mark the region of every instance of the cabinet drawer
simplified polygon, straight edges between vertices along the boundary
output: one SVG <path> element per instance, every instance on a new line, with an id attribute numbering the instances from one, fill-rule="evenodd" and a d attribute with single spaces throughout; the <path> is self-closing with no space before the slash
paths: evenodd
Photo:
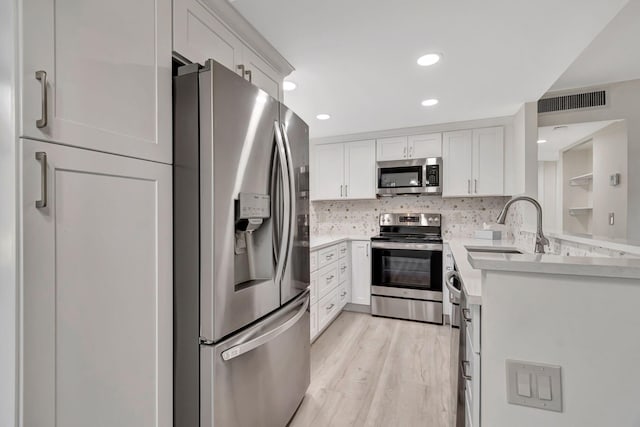
<path id="1" fill-rule="evenodd" d="M 310 275 L 310 304 L 313 304 L 312 305 L 316 303 L 318 299 L 318 274 L 319 273 L 315 272 Z"/>
<path id="2" fill-rule="evenodd" d="M 318 252 L 316 251 L 310 253 L 310 271 L 313 272 L 317 270 L 318 268 Z"/>
<path id="3" fill-rule="evenodd" d="M 338 263 L 338 267 L 339 283 L 344 283 L 349 277 L 350 279 L 350 272 L 349 263 L 347 259 L 345 258 L 346 259 L 341 259 Z"/>
<path id="4" fill-rule="evenodd" d="M 338 257 L 338 249 L 337 245 L 333 246 L 319 250 L 318 253 L 318 268 L 321 268 L 335 261 L 337 261 Z"/>
<path id="5" fill-rule="evenodd" d="M 321 299 L 325 296 L 334 288 L 339 284 L 338 264 L 334 263 L 320 269 L 317 276 L 318 278 L 318 287 L 317 285 L 318 293 L 318 298 Z"/>
<path id="6" fill-rule="evenodd" d="M 318 332 L 318 305 L 313 303 L 310 307 L 310 340 L 314 339 Z"/>
<path id="7" fill-rule="evenodd" d="M 339 306 L 341 310 L 350 300 L 350 283 L 348 282 L 343 282 L 338 288 L 338 294 Z"/>
<path id="8" fill-rule="evenodd" d="M 339 258 L 343 258 L 347 256 L 348 252 L 348 247 L 347 242 L 343 242 L 338 245 L 338 256 Z"/>
<path id="9" fill-rule="evenodd" d="M 339 310 L 339 289 L 335 288 L 327 295 L 319 301 L 318 306 L 318 331 L 322 330 L 331 320 L 336 315 Z"/>

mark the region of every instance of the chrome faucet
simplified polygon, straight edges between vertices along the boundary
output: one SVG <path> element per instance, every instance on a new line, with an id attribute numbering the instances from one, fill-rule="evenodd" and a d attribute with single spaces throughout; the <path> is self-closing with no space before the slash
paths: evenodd
<path id="1" fill-rule="evenodd" d="M 543 235 L 542 224 L 543 219 L 542 214 L 542 208 L 538 201 L 531 197 L 527 196 L 519 196 L 511 199 L 506 203 L 497 219 L 497 224 L 505 224 L 507 212 L 509 208 L 514 202 L 521 201 L 526 201 L 532 203 L 535 207 L 537 211 L 537 225 L 536 240 L 534 252 L 544 254 L 545 252 L 544 246 L 549 244 L 549 240 Z"/>

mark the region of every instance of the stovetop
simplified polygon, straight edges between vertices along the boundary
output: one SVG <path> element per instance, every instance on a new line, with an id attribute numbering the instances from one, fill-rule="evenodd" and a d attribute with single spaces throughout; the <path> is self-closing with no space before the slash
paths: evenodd
<path id="1" fill-rule="evenodd" d="M 418 213 L 389 213 L 380 215 L 379 223 L 380 227 L 380 234 L 370 240 L 375 241 L 404 242 L 409 243 L 423 243 L 442 242 L 441 229 L 441 218 L 440 214 Z"/>

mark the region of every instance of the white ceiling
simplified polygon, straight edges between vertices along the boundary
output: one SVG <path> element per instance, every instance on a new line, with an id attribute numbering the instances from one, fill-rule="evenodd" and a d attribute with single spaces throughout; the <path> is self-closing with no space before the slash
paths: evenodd
<path id="1" fill-rule="evenodd" d="M 606 83 L 630 80 L 640 78 L 640 57 L 638 53 L 640 44 L 640 0 L 631 0 L 611 22 L 578 57 L 575 61 L 552 86 L 551 90 L 561 90 L 596 85 Z"/>
<path id="2" fill-rule="evenodd" d="M 297 69 L 289 78 L 298 84 L 298 90 L 285 94 L 285 102 L 309 123 L 312 137 L 317 137 L 509 115 L 514 114 L 523 102 L 536 100 L 544 94 L 580 53 L 625 4 L 628 0 L 495 0 L 473 1 L 411 0 L 399 1 L 363 0 L 330 0 L 320 1 L 298 0 L 237 0 L 232 3 Z M 418 56 L 431 52 L 443 52 L 443 60 L 434 66 L 425 68 L 415 65 Z M 437 97 L 441 104 L 429 108 L 420 106 L 422 99 Z M 333 118 L 320 122 L 314 117 L 319 113 L 329 113 Z"/>
<path id="3" fill-rule="evenodd" d="M 538 138 L 546 140 L 548 142 L 538 145 L 538 159 L 542 161 L 555 161 L 559 159 L 559 153 L 570 146 L 583 140 L 598 131 L 615 122 L 614 119 L 609 121 L 589 122 L 569 125 L 540 127 L 538 130 Z"/>

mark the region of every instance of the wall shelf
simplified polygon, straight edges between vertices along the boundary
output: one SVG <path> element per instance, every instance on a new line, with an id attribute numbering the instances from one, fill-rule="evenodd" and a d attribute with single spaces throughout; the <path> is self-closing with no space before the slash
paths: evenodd
<path id="1" fill-rule="evenodd" d="M 584 215 L 592 212 L 593 208 L 591 207 L 571 207 L 573 208 L 569 208 L 569 214 L 573 216 Z"/>
<path id="2" fill-rule="evenodd" d="M 580 186 L 587 185 L 592 182 L 593 178 L 593 172 L 573 177 L 569 179 L 569 185 L 572 186 Z"/>

